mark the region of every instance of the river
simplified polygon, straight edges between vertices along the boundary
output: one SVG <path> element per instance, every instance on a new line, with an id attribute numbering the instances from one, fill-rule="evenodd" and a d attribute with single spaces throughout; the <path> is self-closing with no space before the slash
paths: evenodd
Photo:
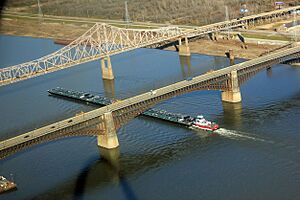
<path id="1" fill-rule="evenodd" d="M 34 146 L 0 161 L 0 174 L 13 179 L 18 185 L 18 190 L 0 195 L 0 199 L 115 199 L 150 199 L 294 199 L 299 199 L 300 189 L 300 67 L 278 64 L 269 71 L 263 70 L 241 86 L 242 104 L 227 104 L 221 102 L 220 91 L 198 91 L 173 98 L 155 106 L 172 112 L 183 113 L 191 115 L 203 114 L 207 119 L 218 122 L 221 128 L 213 135 L 145 117 L 138 117 L 118 130 L 120 159 L 110 163 L 101 158 L 95 137 L 80 137 L 68 138 Z M 0 141 L 74 115 L 82 111 L 86 112 L 98 107 L 49 96 L 47 90 L 56 87 L 61 87 L 95 93 L 105 96 L 123 99 L 191 77 L 228 66 L 229 62 L 225 57 L 221 57 L 192 54 L 190 59 L 180 58 L 176 52 L 151 49 L 140 49 L 113 56 L 112 63 L 115 77 L 115 81 L 102 81 L 101 76 L 100 61 L 95 61 L 0 88 Z M 1 35 L 0 40 L 0 68 L 34 59 L 52 52 L 63 46 L 54 44 L 52 40 Z"/>

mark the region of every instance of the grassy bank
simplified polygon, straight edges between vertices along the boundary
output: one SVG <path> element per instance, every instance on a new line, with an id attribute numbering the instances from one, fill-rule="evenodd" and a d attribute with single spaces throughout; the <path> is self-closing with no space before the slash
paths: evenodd
<path id="1" fill-rule="evenodd" d="M 158 0 L 128 0 L 128 8 L 129 16 L 132 21 L 141 21 L 146 22 L 148 21 L 160 23 L 183 24 L 203 25 L 225 20 L 225 11 L 225 6 L 227 6 L 230 19 L 240 17 L 241 0 Z M 124 0 L 76 0 L 72 1 L 68 0 L 56 0 L 52 1 L 48 0 L 40 0 L 42 12 L 47 15 L 68 16 L 93 18 L 112 19 L 124 20 L 125 12 Z M 9 10 L 14 11 L 32 13 L 38 13 L 37 0 L 9 0 L 6 6 Z M 258 1 L 252 0 L 248 0 L 243 2 L 245 2 L 249 11 L 249 15 L 263 12 L 273 10 L 275 0 L 262 0 Z M 295 2 L 286 0 L 285 3 L 293 2 Z"/>

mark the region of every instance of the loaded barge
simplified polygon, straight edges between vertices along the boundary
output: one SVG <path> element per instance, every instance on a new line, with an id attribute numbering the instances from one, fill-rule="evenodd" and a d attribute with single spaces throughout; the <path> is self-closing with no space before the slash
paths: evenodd
<path id="1" fill-rule="evenodd" d="M 154 118 L 159 119 L 178 124 L 190 127 L 192 127 L 205 130 L 213 131 L 219 128 L 218 125 L 212 122 L 208 121 L 203 118 L 203 116 L 192 117 L 188 115 L 179 114 L 173 113 L 168 112 L 164 110 L 151 108 L 146 111 L 142 113 L 142 115 Z M 53 89 L 48 90 L 48 94 L 52 95 L 68 98 L 81 101 L 83 102 L 90 103 L 102 106 L 105 106 L 117 101 L 119 100 L 116 100 L 107 98 L 85 92 L 76 91 L 72 90 L 68 90 L 63 88 L 58 87 Z"/>
<path id="2" fill-rule="evenodd" d="M 17 186 L 15 182 L 14 184 L 14 182 L 7 179 L 3 176 L 0 176 L 0 194 L 13 189 L 16 189 Z"/>

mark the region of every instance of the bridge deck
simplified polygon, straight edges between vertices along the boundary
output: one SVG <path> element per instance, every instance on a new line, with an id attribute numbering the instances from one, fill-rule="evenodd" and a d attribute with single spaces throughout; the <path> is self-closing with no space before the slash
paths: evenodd
<path id="1" fill-rule="evenodd" d="M 113 103 L 115 101 L 119 101 L 117 100 L 113 100 L 103 97 L 84 92 L 72 90 L 68 90 L 63 88 L 55 88 L 48 91 L 51 95 L 52 95 L 60 97 L 67 98 L 70 100 L 74 100 L 83 102 L 88 103 L 90 103 L 102 106 L 106 106 Z M 183 119 L 184 116 L 188 116 L 187 115 L 176 113 L 167 112 L 167 111 L 160 109 L 153 109 L 151 108 L 140 114 L 149 117 L 166 121 L 186 126 L 190 126 L 191 124 L 191 119 L 194 119 L 194 117 L 189 116 L 190 121 L 186 120 L 181 120 L 179 119 Z"/>
<path id="2" fill-rule="evenodd" d="M 186 80 L 155 90 L 155 93 L 151 92 L 147 92 L 121 101 L 116 102 L 110 105 L 79 115 L 73 117 L 65 120 L 60 121 L 29 132 L 13 138 L 0 142 L 0 151 L 23 143 L 54 132 L 66 128 L 94 119 L 103 115 L 107 112 L 117 111 L 135 104 L 147 101 L 148 100 L 162 96 L 175 91 L 207 81 L 215 79 L 215 78 L 229 74 L 233 70 L 241 71 L 247 68 L 255 67 L 258 65 L 271 65 L 275 63 L 279 63 L 287 61 L 287 60 L 300 57 L 300 47 L 296 47 L 283 51 L 274 53 L 248 61 L 235 65 L 209 73 L 198 76 L 189 81 Z"/>
<path id="3" fill-rule="evenodd" d="M 251 22 L 263 19 L 271 18 L 275 16 L 289 14 L 295 10 L 300 10 L 300 6 L 288 8 L 245 17 L 240 19 L 235 19 L 228 21 L 220 22 L 195 28 L 191 29 L 184 29 L 172 26 L 159 28 L 160 29 L 147 29 L 143 30 L 135 29 L 124 29 L 115 27 L 105 24 L 96 24 L 84 34 L 67 46 L 51 54 L 35 60 L 17 65 L 0 69 L 0 86 L 6 85 L 38 76 L 77 65 L 83 63 L 88 62 L 112 55 L 166 41 L 173 40 L 183 37 L 195 37 L 232 28 L 244 26 Z"/>

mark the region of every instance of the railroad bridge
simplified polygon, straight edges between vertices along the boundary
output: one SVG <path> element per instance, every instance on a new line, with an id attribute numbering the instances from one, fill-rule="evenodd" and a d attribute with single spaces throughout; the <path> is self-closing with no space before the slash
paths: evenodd
<path id="1" fill-rule="evenodd" d="M 108 149 L 113 149 L 119 146 L 117 135 L 117 130 L 122 126 L 146 110 L 158 103 L 173 97 L 187 93 L 200 90 L 218 90 L 222 91 L 222 100 L 233 103 L 242 101 L 239 87 L 247 80 L 263 69 L 270 68 L 273 64 L 299 61 L 300 55 L 300 46 L 267 55 L 248 61 L 195 77 L 191 80 L 186 80 L 149 92 L 116 102 L 110 105 L 85 113 L 70 118 L 29 132 L 13 138 L 0 142 L 0 159 L 9 155 L 36 144 L 66 137 L 79 136 L 97 136 L 98 140 L 98 146 Z"/>
<path id="2" fill-rule="evenodd" d="M 254 26 L 254 25 L 289 17 L 295 11 L 300 10 L 300 6 L 296 6 L 280 10 L 273 11 L 231 20 L 189 29 L 175 26 L 162 27 L 157 29 L 128 29 L 115 27 L 104 23 L 97 23 L 81 36 L 63 48 L 55 52 L 32 61 L 0 69 L 0 86 L 6 85 L 38 76 L 77 65 L 83 63 L 101 59 L 102 79 L 114 79 L 110 56 L 120 53 L 143 47 L 157 45 L 157 46 L 164 45 L 171 42 L 178 41 L 179 56 L 190 56 L 190 50 L 188 44 L 188 38 L 200 37 L 209 34 L 216 34 L 221 31 L 233 28 Z M 184 44 L 181 42 L 184 38 Z"/>

